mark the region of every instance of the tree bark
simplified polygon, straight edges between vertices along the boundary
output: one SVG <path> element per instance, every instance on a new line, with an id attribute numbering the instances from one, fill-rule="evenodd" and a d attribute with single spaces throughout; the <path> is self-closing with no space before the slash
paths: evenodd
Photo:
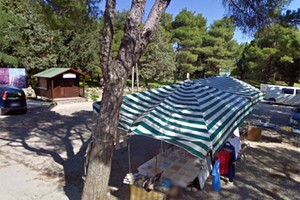
<path id="1" fill-rule="evenodd" d="M 111 170 L 111 164 L 114 148 L 114 140 L 116 140 L 117 129 L 119 117 L 119 113 L 123 98 L 122 98 L 127 79 L 132 71 L 132 66 L 139 60 L 147 45 L 151 40 L 159 23 L 161 17 L 171 0 L 156 0 L 152 8 L 145 24 L 141 31 L 140 29 L 145 8 L 146 0 L 133 0 L 132 4 L 125 26 L 125 32 L 116 58 L 112 59 L 111 55 L 112 43 L 114 32 L 113 33 L 116 0 L 107 0 L 104 16 L 104 26 L 102 35 L 101 50 L 101 68 L 103 73 L 104 85 L 104 89 L 102 98 L 100 114 L 93 132 L 93 140 L 90 145 L 86 160 L 87 170 L 82 199 L 87 200 L 106 199 L 109 179 Z"/>
<path id="2" fill-rule="evenodd" d="M 104 88 L 99 118 L 97 119 L 96 126 L 93 132 L 93 139 L 89 146 L 86 159 L 87 165 L 86 177 L 82 197 L 83 200 L 98 199 L 106 199 L 109 175 L 111 168 L 111 162 L 113 154 L 114 146 L 113 140 L 117 130 L 115 125 L 117 120 L 117 111 L 116 107 L 118 94 L 121 90 L 121 85 L 114 85 L 116 73 L 108 67 L 111 62 L 111 57 L 112 41 L 114 33 L 113 32 L 114 24 L 113 24 L 115 13 L 115 7 L 116 3 L 115 0 L 107 0 L 104 14 L 105 22 L 103 30 L 103 35 L 101 43 L 101 68 L 103 73 L 104 83 Z M 111 88 L 107 86 L 111 84 Z M 108 95 L 111 91 L 112 95 Z"/>
<path id="3" fill-rule="evenodd" d="M 246 70 L 244 65 L 243 62 L 239 68 L 240 72 L 240 78 L 241 80 L 245 80 Z"/>

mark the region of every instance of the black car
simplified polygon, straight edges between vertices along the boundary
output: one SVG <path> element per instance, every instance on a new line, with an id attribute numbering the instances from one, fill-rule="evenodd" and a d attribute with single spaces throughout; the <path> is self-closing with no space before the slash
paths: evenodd
<path id="1" fill-rule="evenodd" d="M 0 85 L 0 115 L 3 114 L 15 112 L 22 113 L 26 113 L 27 111 L 27 107 L 26 96 L 23 90 L 12 86 L 6 85 Z"/>

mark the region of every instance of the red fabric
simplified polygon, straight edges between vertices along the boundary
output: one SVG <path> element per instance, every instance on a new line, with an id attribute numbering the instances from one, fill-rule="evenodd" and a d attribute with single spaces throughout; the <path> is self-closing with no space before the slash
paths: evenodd
<path id="1" fill-rule="evenodd" d="M 219 167 L 220 173 L 220 175 L 228 174 L 229 172 L 229 163 L 228 165 L 230 158 L 230 152 L 229 152 L 225 150 L 220 150 L 217 155 L 216 154 L 215 160 L 218 159 L 220 163 L 220 169 Z"/>

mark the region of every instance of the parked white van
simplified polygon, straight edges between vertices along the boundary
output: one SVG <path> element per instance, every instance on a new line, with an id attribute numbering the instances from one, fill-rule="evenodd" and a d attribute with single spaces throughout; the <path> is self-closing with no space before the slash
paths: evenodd
<path id="1" fill-rule="evenodd" d="M 271 102 L 272 103 L 280 103 L 288 105 L 295 105 L 300 104 L 300 88 L 296 87 L 283 86 L 275 85 L 267 85 L 265 93 L 265 100 L 267 100 Z"/>

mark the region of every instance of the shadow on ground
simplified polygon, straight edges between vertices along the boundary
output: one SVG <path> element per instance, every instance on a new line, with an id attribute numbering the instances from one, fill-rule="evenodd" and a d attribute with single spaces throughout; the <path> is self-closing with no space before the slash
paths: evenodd
<path id="1" fill-rule="evenodd" d="M 109 185 L 118 188 L 118 191 L 112 193 L 113 197 L 122 200 L 129 200 L 130 198 L 129 185 L 123 184 L 123 180 L 126 175 L 130 171 L 133 173 L 137 172 L 137 167 L 141 165 L 152 158 L 157 155 L 161 144 L 159 140 L 157 140 L 142 136 L 133 136 L 129 139 L 130 145 L 130 160 L 131 164 L 129 168 L 128 148 L 123 148 L 115 151 L 113 156 L 111 176 L 110 178 Z"/>
<path id="2" fill-rule="evenodd" d="M 64 191 L 67 197 L 71 200 L 80 200 L 83 188 L 83 179 L 86 148 L 91 140 L 91 135 L 94 122 L 92 111 L 85 111 L 75 112 L 71 115 L 62 115 L 56 112 L 52 111 L 52 107 L 39 109 L 29 110 L 27 114 L 23 115 L 8 115 L 1 119 L 0 124 L 1 129 L 0 138 L 1 145 L 0 150 L 1 153 L 5 153 L 7 158 L 13 159 L 49 177 L 57 177 L 61 178 L 64 185 Z M 109 185 L 120 189 L 112 195 L 119 199 L 129 199 L 129 186 L 123 184 L 123 179 L 129 170 L 128 159 L 128 149 L 125 147 L 114 152 L 111 175 Z M 140 165 L 157 154 L 160 145 L 159 141 L 144 137 L 133 136 L 130 140 L 132 154 L 131 165 L 133 172 Z M 60 167 L 52 165 L 53 161 Z"/>
<path id="3" fill-rule="evenodd" d="M 2 130 L 0 136 L 1 143 L 13 149 L 18 153 L 23 152 L 23 157 L 20 161 L 32 168 L 34 168 L 45 175 L 63 178 L 64 184 L 64 191 L 68 198 L 74 200 L 81 199 L 81 194 L 83 187 L 83 182 L 82 177 L 84 173 L 84 169 L 85 153 L 90 139 L 92 123 L 92 112 L 88 111 L 82 111 L 73 113 L 71 116 L 61 115 L 56 112 L 50 110 L 52 108 L 29 110 L 28 113 L 24 115 L 9 115 L 4 117 L 0 122 L 0 126 Z M 52 158 L 53 161 L 62 168 L 53 169 L 49 161 L 48 157 Z M 27 154 L 34 155 L 34 160 L 30 160 L 31 157 Z M 39 162 L 39 166 L 35 166 L 35 161 Z M 13 159 L 14 155 L 6 155 L 9 156 Z M 41 166 L 42 160 L 44 160 L 44 164 Z M 3 145 L 0 148 L 3 149 Z"/>

